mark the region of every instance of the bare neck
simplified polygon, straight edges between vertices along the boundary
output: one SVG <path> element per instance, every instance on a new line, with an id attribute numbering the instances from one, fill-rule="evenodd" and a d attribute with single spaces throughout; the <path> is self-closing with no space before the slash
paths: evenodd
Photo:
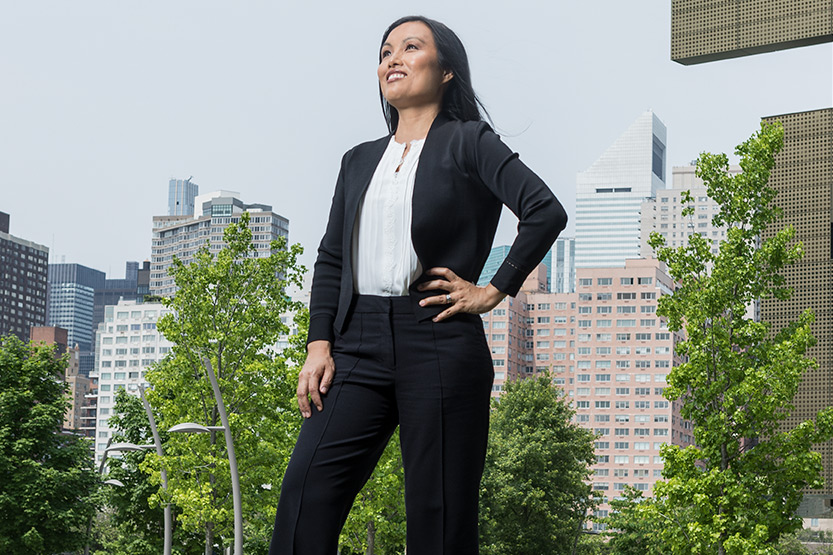
<path id="1" fill-rule="evenodd" d="M 429 107 L 424 107 L 399 110 L 399 119 L 395 135 L 396 142 L 403 143 L 407 143 L 414 140 L 424 139 L 427 135 L 430 128 L 434 120 L 439 113 L 439 106 L 431 106 Z"/>

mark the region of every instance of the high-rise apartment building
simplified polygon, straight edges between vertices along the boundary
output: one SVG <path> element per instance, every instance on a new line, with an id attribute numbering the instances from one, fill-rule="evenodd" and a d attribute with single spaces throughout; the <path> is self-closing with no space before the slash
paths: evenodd
<path id="1" fill-rule="evenodd" d="M 129 300 L 141 303 L 149 292 L 150 261 L 145 260 L 140 269 L 138 261 L 127 261 L 125 267 L 125 278 L 106 278 L 102 287 L 95 290 L 93 316 L 93 334 L 97 331 L 99 325 L 104 319 L 104 310 L 106 305 L 115 305 L 121 300 Z M 82 353 L 80 370 L 83 375 L 88 375 L 95 366 L 95 353 Z"/>
<path id="2" fill-rule="evenodd" d="M 77 345 L 73 347 L 68 347 L 68 330 L 59 327 L 39 326 L 33 326 L 30 331 L 30 340 L 34 343 L 43 343 L 56 346 L 56 356 L 61 356 L 68 353 L 67 367 L 61 377 L 68 387 L 68 393 L 70 402 L 64 417 L 63 428 L 65 430 L 77 432 L 81 430 L 84 424 L 81 419 L 82 407 L 86 404 L 87 398 L 91 391 L 91 379 L 79 373 L 80 367 L 80 351 Z"/>
<path id="3" fill-rule="evenodd" d="M 10 235 L 10 215 L 0 211 L 0 335 L 13 334 L 23 341 L 29 340 L 31 326 L 44 326 L 47 321 L 47 299 L 48 247 Z"/>
<path id="4" fill-rule="evenodd" d="M 711 250 L 714 255 L 718 253 L 719 245 L 726 237 L 726 226 L 714 226 L 712 220 L 719 211 L 719 207 L 715 201 L 709 197 L 705 185 L 701 179 L 696 176 L 696 165 L 672 167 L 672 185 L 669 189 L 659 190 L 657 197 L 643 201 L 641 218 L 642 258 L 652 258 L 656 255 L 648 243 L 651 232 L 655 231 L 663 235 L 667 246 L 674 248 L 687 244 L 689 238 L 696 233 L 711 240 Z M 754 301 L 747 306 L 747 317 L 759 321 L 759 301 Z M 688 192 L 694 201 L 687 205 L 682 202 L 683 192 Z M 732 165 L 729 169 L 729 175 L 735 175 L 741 172 L 740 166 Z M 694 208 L 694 213 L 684 217 L 682 212 L 687 206 Z"/>
<path id="5" fill-rule="evenodd" d="M 95 439 L 95 461 L 100 462 L 112 433 L 108 418 L 114 415 L 115 395 L 124 388 L 129 394 L 138 395 L 139 384 L 146 384 L 145 374 L 149 366 L 165 356 L 170 350 L 171 345 L 157 329 L 157 320 L 169 310 L 159 303 L 139 303 L 121 300 L 116 306 L 105 306 L 105 319 L 99 326 L 96 343 L 97 355 L 97 367 L 91 375 L 98 382 L 97 417 Z"/>
<path id="6" fill-rule="evenodd" d="M 587 169 L 577 175 L 576 204 L 575 268 L 598 267 L 624 267 L 626 258 L 640 258 L 640 207 L 645 199 L 655 197 L 658 190 L 665 189 L 666 144 L 666 127 L 652 111 L 646 111 Z"/>
<path id="7" fill-rule="evenodd" d="M 70 402 L 65 415 L 63 426 L 65 429 L 77 431 L 91 437 L 91 433 L 84 431 L 85 423 L 82 419 L 82 415 L 85 414 L 85 406 L 87 402 L 87 396 L 92 393 L 93 387 L 92 380 L 86 375 L 80 373 L 80 349 L 76 346 L 69 350 L 69 362 L 64 376 L 64 380 L 67 385 L 69 390 Z"/>
<path id="8" fill-rule="evenodd" d="M 599 494 L 609 498 L 619 496 L 628 485 L 647 492 L 661 475 L 663 463 L 658 451 L 664 442 L 686 446 L 693 442 L 690 424 L 679 417 L 680 403 L 671 403 L 662 396 L 668 374 L 678 361 L 674 347 L 680 336 L 669 331 L 663 320 L 656 315 L 657 299 L 673 290 L 673 284 L 662 263 L 654 259 L 628 259 L 623 267 L 577 269 L 576 293 L 549 293 L 540 290 L 544 274 L 542 265 L 530 276 L 516 297 L 504 299 L 495 309 L 483 315 L 484 329 L 492 354 L 495 377 L 492 395 L 499 395 L 506 381 L 550 372 L 556 385 L 562 388 L 576 410 L 576 421 L 600 434 L 596 444 L 597 463 L 594 467 L 593 487 Z M 603 502 L 596 516 L 606 516 L 609 506 Z"/>
<path id="9" fill-rule="evenodd" d="M 645 258 L 653 257 L 654 253 L 648 242 L 651 231 L 659 232 L 665 239 L 668 247 L 678 247 L 687 243 L 687 238 L 694 234 L 699 234 L 711 240 L 713 253 L 717 253 L 719 242 L 726 238 L 726 228 L 713 226 L 712 219 L 719 209 L 717 203 L 709 197 L 704 182 L 695 175 L 696 169 L 695 165 L 672 167 L 672 179 L 671 188 L 659 190 L 656 197 L 643 201 L 641 209 L 641 255 Z M 687 190 L 695 201 L 690 205 L 683 204 L 682 197 Z M 687 206 L 693 206 L 694 214 L 684 217 L 681 212 Z M 741 172 L 740 166 L 733 165 L 729 169 L 729 174 L 734 175 Z"/>
<path id="10" fill-rule="evenodd" d="M 575 311 L 575 295 L 549 293 L 546 289 L 546 267 L 540 264 L 525 281 L 516 297 L 506 297 L 491 311 L 482 315 L 484 331 L 492 353 L 493 367 L 495 374 L 491 395 L 500 396 L 506 382 L 525 378 L 543 371 L 565 371 L 568 363 L 568 349 L 572 348 L 568 331 L 575 320 L 571 324 L 569 315 Z M 538 330 L 535 323 L 547 325 Z M 555 347 L 555 351 L 550 350 L 550 341 Z M 536 340 L 540 350 L 535 351 Z M 545 349 L 542 340 L 548 343 Z M 551 368 L 555 362 L 557 368 Z"/>
<path id="11" fill-rule="evenodd" d="M 833 41 L 833 3 L 829 0 L 723 0 L 671 0 L 671 59 L 685 65 L 696 64 Z"/>
<path id="12" fill-rule="evenodd" d="M 170 178 L 169 182 L 168 205 L 168 215 L 171 216 L 193 215 L 195 210 L 195 199 L 199 193 L 199 186 L 191 181 L 190 177 L 186 180 Z"/>
<path id="13" fill-rule="evenodd" d="M 78 344 L 81 353 L 92 353 L 94 342 L 93 323 L 95 292 L 104 287 L 106 277 L 105 273 L 79 264 L 60 263 L 58 264 L 49 264 L 48 275 L 48 299 L 47 320 L 49 326 L 56 326 L 68 330 L 68 341 L 71 348 Z"/>
<path id="14" fill-rule="evenodd" d="M 241 201 L 238 193 L 227 191 L 218 191 L 196 197 L 194 216 L 154 216 L 149 290 L 154 295 L 171 296 L 176 290 L 172 276 L 168 276 L 168 269 L 172 266 L 174 255 L 185 263 L 189 263 L 200 248 L 209 243 L 211 252 L 216 254 L 223 246 L 223 232 L 230 223 L 236 223 L 243 212 L 250 212 L 250 228 L 253 233 L 253 242 L 259 256 L 268 256 L 271 251 L 271 241 L 284 237 L 288 238 L 289 220 L 273 212 L 271 206 L 262 204 L 246 204 Z"/>
<path id="15" fill-rule="evenodd" d="M 667 376 L 679 361 L 674 347 L 680 337 L 668 330 L 663 319 L 656 315 L 657 299 L 673 290 L 673 282 L 660 262 L 654 259 L 627 260 L 625 268 L 577 269 L 578 310 L 576 328 L 576 381 L 568 380 L 568 392 L 577 411 L 576 420 L 599 434 L 596 444 L 597 463 L 594 467 L 593 490 L 607 498 L 621 496 L 626 485 L 647 492 L 661 476 L 663 465 L 659 450 L 664 443 L 686 446 L 693 442 L 691 425 L 680 417 L 680 402 L 670 402 L 663 397 Z M 596 516 L 607 516 L 608 504 L 602 503 Z"/>

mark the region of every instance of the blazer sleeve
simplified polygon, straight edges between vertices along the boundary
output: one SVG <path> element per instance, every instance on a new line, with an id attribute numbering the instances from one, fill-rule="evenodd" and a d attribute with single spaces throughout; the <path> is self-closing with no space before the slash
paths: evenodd
<path id="1" fill-rule="evenodd" d="M 333 197 L 326 230 L 318 249 L 318 255 L 315 263 L 310 298 L 310 316 L 307 343 L 318 340 L 334 341 L 333 327 L 339 300 L 343 259 L 342 245 L 345 210 L 344 173 L 348 152 L 343 157 Z"/>
<path id="2" fill-rule="evenodd" d="M 506 258 L 492 279 L 491 284 L 499 290 L 514 297 L 530 273 L 541 261 L 567 223 L 567 213 L 547 185 L 519 159 L 518 154 L 509 149 L 486 122 L 477 122 L 470 158 L 474 163 L 474 169 L 485 186 L 518 217 L 517 235 Z"/>

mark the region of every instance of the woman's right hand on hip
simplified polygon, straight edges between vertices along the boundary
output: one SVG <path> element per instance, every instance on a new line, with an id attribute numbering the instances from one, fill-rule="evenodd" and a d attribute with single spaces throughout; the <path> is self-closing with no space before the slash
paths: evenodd
<path id="1" fill-rule="evenodd" d="M 310 398 L 319 412 L 323 410 L 321 395 L 326 394 L 332 383 L 335 371 L 334 361 L 331 355 L 331 343 L 325 340 L 311 341 L 307 347 L 308 355 L 300 373 L 297 394 L 300 411 L 304 418 L 310 418 L 312 414 L 310 403 Z"/>

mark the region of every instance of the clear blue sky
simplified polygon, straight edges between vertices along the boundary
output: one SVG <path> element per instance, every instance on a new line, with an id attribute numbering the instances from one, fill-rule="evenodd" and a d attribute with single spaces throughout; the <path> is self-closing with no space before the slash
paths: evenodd
<path id="1" fill-rule="evenodd" d="M 311 2 L 180 0 L 130 2 L 106 0 L 3 2 L 0 17 L 0 210 L 11 214 L 11 234 L 50 246 L 52 260 L 85 264 L 121 278 L 125 261 L 149 258 L 152 215 L 166 214 L 167 179 L 192 177 L 203 193 L 220 188 L 241 191 L 244 202 L 265 203 L 290 219 L 290 239 L 306 247 L 305 263 L 310 267 L 323 230 L 341 154 L 355 144 L 385 134 L 374 73 L 381 33 L 393 19 L 417 12 L 444 22 L 458 33 L 468 48 L 475 86 L 507 142 L 541 176 L 572 212 L 576 179 L 639 114 L 650 107 L 668 127 L 668 167 L 686 164 L 704 150 L 729 152 L 759 126 L 759 117 L 833 106 L 833 45 L 829 44 L 690 67 L 670 62 L 670 1 L 619 2 L 426 1 L 403 8 L 380 2 Z M 512 242 L 514 218 L 506 216 L 495 243 Z"/>

